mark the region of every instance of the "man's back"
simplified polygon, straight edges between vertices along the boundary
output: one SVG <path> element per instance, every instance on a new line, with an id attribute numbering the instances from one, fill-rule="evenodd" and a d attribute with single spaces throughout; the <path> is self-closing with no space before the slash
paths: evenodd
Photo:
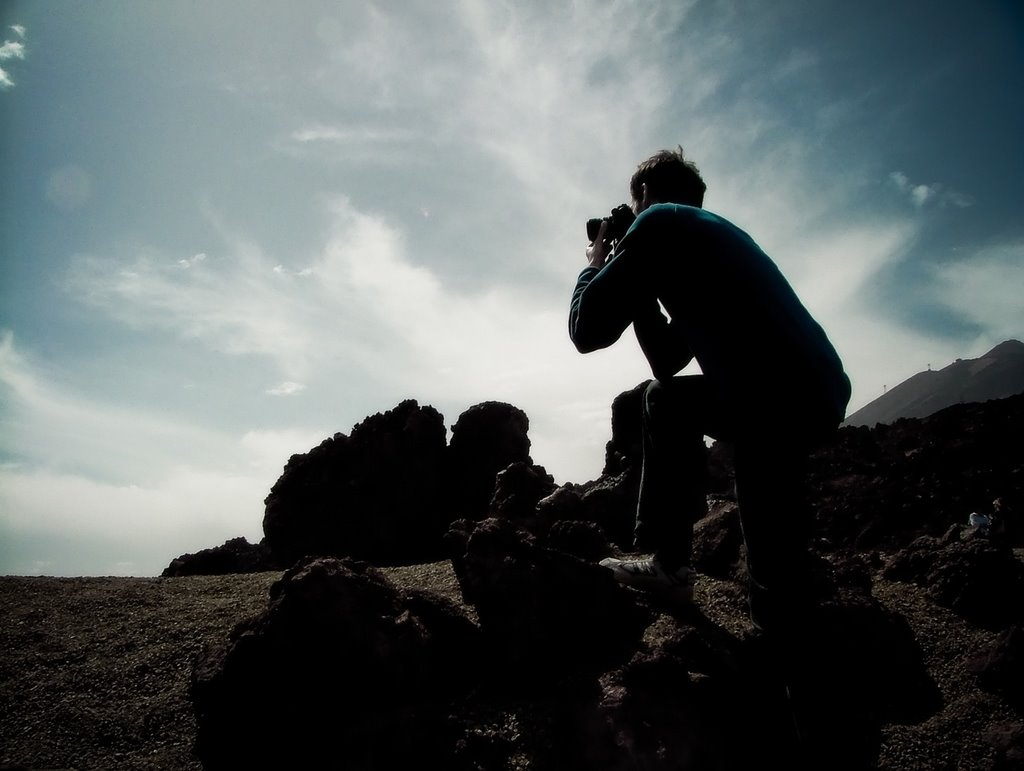
<path id="1" fill-rule="evenodd" d="M 767 399 L 779 406 L 835 412 L 841 421 L 849 396 L 849 384 L 839 358 L 820 325 L 811 317 L 775 264 L 745 232 L 723 218 L 700 208 L 675 204 L 655 204 L 644 210 L 616 248 L 614 258 L 597 273 L 581 274 L 569 326 L 574 340 L 590 349 L 611 345 L 631 321 L 657 376 L 662 377 L 654 363 L 661 358 L 684 363 L 692 353 L 702 370 L 729 401 L 756 411 Z M 672 320 L 666 327 L 662 315 L 653 313 L 659 301 Z"/>

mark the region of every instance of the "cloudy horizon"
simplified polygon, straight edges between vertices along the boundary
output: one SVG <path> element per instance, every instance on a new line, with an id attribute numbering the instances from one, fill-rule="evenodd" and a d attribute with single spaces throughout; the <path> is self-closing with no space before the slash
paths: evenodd
<path id="1" fill-rule="evenodd" d="M 111 0 L 61 5 L 0 1 L 0 139 L 6 175 L 0 198 L 0 574 L 155 575 L 176 556 L 237 537 L 260 539 L 264 498 L 290 456 L 410 397 L 441 410 L 449 427 L 473 403 L 500 399 L 527 411 L 533 458 L 560 482 L 593 480 L 600 474 L 614 396 L 651 376 L 630 332 L 612 349 L 580 357 L 567 339 L 567 305 L 586 248 L 584 222 L 628 199 L 628 180 L 638 161 L 657 149 L 682 145 L 708 181 L 705 205 L 748 231 L 775 260 L 832 339 L 854 383 L 850 413 L 916 372 L 978 355 L 1024 331 L 1020 307 L 1024 108 L 1015 94 L 1024 56 L 1024 14 L 1015 3 L 992 0 L 935 7 L 924 0 L 864 4 L 690 0 L 686 2 L 307 2 L 284 13 L 278 3 L 233 1 L 145 5 Z"/>

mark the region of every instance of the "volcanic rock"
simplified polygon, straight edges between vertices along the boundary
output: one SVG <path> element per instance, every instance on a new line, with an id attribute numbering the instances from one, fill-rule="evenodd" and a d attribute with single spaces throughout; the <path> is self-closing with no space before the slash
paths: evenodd
<path id="1" fill-rule="evenodd" d="M 446 705 L 457 695 L 466 692 L 473 663 L 476 629 L 458 609 L 432 596 L 397 591 L 377 570 L 361 562 L 324 559 L 297 565 L 272 587 L 270 605 L 262 615 L 236 628 L 226 644 L 208 651 L 194 666 L 191 689 L 198 730 L 197 752 L 206 769 L 337 767 L 343 757 L 345 768 L 463 767 L 458 756 L 462 732 Z"/>
<path id="2" fill-rule="evenodd" d="M 1024 626 L 1016 624 L 1002 633 L 990 650 L 980 652 L 970 663 L 969 668 L 976 674 L 979 686 L 985 690 L 1002 696 L 1024 715 Z"/>
<path id="3" fill-rule="evenodd" d="M 740 559 L 743 540 L 738 507 L 734 501 L 713 499 L 707 515 L 695 524 L 693 538 L 693 567 L 702 573 L 722 578 L 735 577 Z"/>
<path id="4" fill-rule="evenodd" d="M 604 468 L 602 474 L 608 476 L 615 476 L 628 468 L 638 468 L 642 465 L 643 449 L 642 429 L 643 419 L 643 401 L 645 392 L 651 381 L 646 380 L 633 388 L 616 396 L 611 404 L 611 438 L 606 445 Z"/>
<path id="5" fill-rule="evenodd" d="M 383 565 L 433 561 L 440 556 L 442 538 L 451 519 L 442 503 L 446 498 L 446 432 L 442 415 L 431 407 L 420 407 L 415 400 L 406 400 L 389 412 L 373 415 L 354 427 L 350 436 L 337 434 L 305 454 L 292 456 L 267 498 L 263 525 L 267 542 L 279 563 L 289 564 L 306 555 L 352 557 Z"/>
<path id="6" fill-rule="evenodd" d="M 449 449 L 451 474 L 448 503 L 453 509 L 453 519 L 466 518 L 477 520 L 485 518 L 494 493 L 497 475 L 513 463 L 533 464 L 529 456 L 530 442 L 528 437 L 529 419 L 522 410 L 507 403 L 491 401 L 475 405 L 462 413 L 452 428 L 452 435 Z"/>
<path id="7" fill-rule="evenodd" d="M 997 753 L 996 759 L 991 766 L 991 771 L 1024 771 L 1024 723 L 1016 722 L 993 726 L 986 731 L 986 737 Z"/>
<path id="8" fill-rule="evenodd" d="M 535 519 L 538 503 L 557 489 L 553 477 L 542 467 L 518 460 L 497 474 L 492 497 L 489 508 L 489 515 L 526 522 Z"/>
<path id="9" fill-rule="evenodd" d="M 184 554 L 172 560 L 168 567 L 162 572 L 161 577 L 196 575 L 218 575 L 261 572 L 282 569 L 273 557 L 264 539 L 256 544 L 250 544 L 246 538 L 238 537 L 227 541 L 220 546 Z"/>
<path id="10" fill-rule="evenodd" d="M 651 617 L 637 605 L 633 594 L 615 582 L 610 571 L 567 554 L 539 546 L 533 536 L 509 520 L 493 518 L 477 523 L 461 521 L 448 533 L 452 562 L 464 599 L 476 608 L 482 629 L 495 656 L 510 672 L 532 681 L 556 679 L 582 671 L 598 671 L 630 654 Z"/>
<path id="11" fill-rule="evenodd" d="M 954 405 L 924 419 L 905 419 L 871 429 L 860 427 L 840 428 L 833 440 L 810 458 L 809 498 L 817 513 L 816 532 L 835 546 L 866 550 L 876 548 L 890 550 L 905 548 L 919 535 L 941 536 L 953 525 L 967 524 L 970 513 L 998 514 L 999 528 L 1012 546 L 1024 546 L 1024 444 L 1018 439 L 1024 431 L 1024 394 L 997 401 Z"/>
<path id="12" fill-rule="evenodd" d="M 921 536 L 895 555 L 882 574 L 888 579 L 910 582 L 925 588 L 938 604 L 951 609 L 973 623 L 998 629 L 1024 618 L 1024 606 L 1020 603 L 1024 592 L 1024 566 L 1009 547 L 994 543 L 982 536 L 973 533 L 961 538 L 960 528 L 954 527 L 944 539 Z"/>

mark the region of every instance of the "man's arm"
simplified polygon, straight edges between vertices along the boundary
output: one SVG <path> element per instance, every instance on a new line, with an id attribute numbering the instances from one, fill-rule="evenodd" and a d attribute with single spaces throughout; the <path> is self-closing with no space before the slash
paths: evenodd
<path id="1" fill-rule="evenodd" d="M 651 254 L 642 244 L 646 240 L 638 226 L 645 216 L 641 215 L 618 244 L 608 260 L 609 247 L 603 240 L 607 223 L 603 223 L 595 240 L 587 250 L 589 266 L 580 273 L 570 306 L 569 325 L 570 336 L 579 351 L 585 353 L 610 346 L 618 340 L 623 332 L 636 318 L 640 309 L 657 305 L 657 297 L 649 271 Z"/>
<path id="2" fill-rule="evenodd" d="M 632 319 L 616 313 L 616 305 L 622 308 L 622 303 L 616 303 L 617 282 L 598 281 L 596 292 L 590 287 L 599 274 L 603 274 L 609 265 L 609 258 L 613 257 L 610 246 L 605 240 L 608 222 L 603 221 L 596 237 L 586 250 L 588 265 L 579 275 L 570 305 L 569 324 L 570 337 L 580 353 L 587 353 L 609 346 L 616 342 Z"/>
<path id="3" fill-rule="evenodd" d="M 693 358 L 685 337 L 664 317 L 656 301 L 639 312 L 634 321 L 634 330 L 639 344 L 652 369 L 652 373 L 657 380 L 668 380 L 688 364 Z"/>
<path id="4" fill-rule="evenodd" d="M 631 322 L 632 318 L 620 312 L 622 305 L 616 305 L 616 286 L 606 281 L 595 283 L 595 279 L 607 269 L 590 265 L 580 273 L 574 290 L 570 307 L 569 322 L 569 336 L 580 353 L 587 353 L 610 346 L 619 339 L 622 333 Z"/>

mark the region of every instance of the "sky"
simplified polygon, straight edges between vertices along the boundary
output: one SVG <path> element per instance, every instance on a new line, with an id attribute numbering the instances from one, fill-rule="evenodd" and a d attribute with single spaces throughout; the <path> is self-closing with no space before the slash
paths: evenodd
<path id="1" fill-rule="evenodd" d="M 657 150 L 682 145 L 708 182 L 705 207 L 737 223 L 775 260 L 834 343 L 854 384 L 850 413 L 918 371 L 982 354 L 1004 340 L 1024 336 L 1020 291 L 1024 283 L 1024 99 L 1024 11 L 1017 0 L 936 3 L 931 0 L 537 0 L 268 1 L 0 0 L 0 575 L 156 575 L 177 555 L 262 533 L 263 501 L 290 456 L 408 398 L 438 408 L 450 427 L 468 407 L 488 399 L 509 402 L 528 412 L 533 459 L 563 484 L 600 476 L 613 397 L 651 376 L 631 332 L 611 348 L 581 357 L 566 335 L 568 301 L 586 253 L 585 221 L 629 200 L 628 181 L 638 162 Z"/>

